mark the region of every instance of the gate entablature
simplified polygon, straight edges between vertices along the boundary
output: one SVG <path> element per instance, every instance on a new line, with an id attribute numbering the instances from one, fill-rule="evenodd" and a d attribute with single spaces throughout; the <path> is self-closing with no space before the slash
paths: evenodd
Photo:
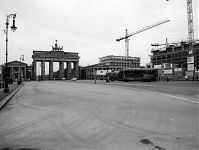
<path id="1" fill-rule="evenodd" d="M 52 61 L 50 60 L 57 61 L 79 61 L 80 56 L 79 58 L 78 53 L 71 52 L 57 51 L 33 51 L 33 55 L 32 56 L 33 60 L 40 61 L 44 60 L 47 61 Z"/>
<path id="2" fill-rule="evenodd" d="M 67 79 L 71 79 L 72 76 L 78 78 L 79 71 L 78 73 L 79 67 L 79 58 L 78 53 L 72 52 L 64 52 L 63 49 L 63 45 L 62 47 L 58 46 L 57 41 L 56 39 L 56 43 L 54 47 L 52 45 L 52 50 L 50 51 L 38 51 L 34 50 L 33 53 L 32 57 L 33 59 L 33 77 L 36 81 L 36 77 L 37 67 L 36 62 L 40 61 L 41 63 L 41 78 L 44 79 L 45 77 L 45 62 L 49 62 L 49 79 L 54 79 L 53 66 L 53 62 L 59 62 L 59 79 L 61 79 L 64 77 Z M 67 64 L 67 70 L 65 75 L 64 73 L 64 62 L 68 63 Z M 75 64 L 74 65 L 74 69 L 72 71 L 71 67 L 71 63 Z M 73 76 L 72 74 L 73 72 Z"/>

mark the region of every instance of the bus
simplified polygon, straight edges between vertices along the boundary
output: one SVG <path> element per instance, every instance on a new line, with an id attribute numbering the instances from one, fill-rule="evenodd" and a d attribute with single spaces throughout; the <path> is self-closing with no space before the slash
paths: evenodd
<path id="1" fill-rule="evenodd" d="M 114 71 L 112 72 L 107 72 L 106 75 L 106 79 L 109 78 L 109 80 L 114 81 L 114 80 L 118 80 L 118 77 L 119 71 Z"/>
<path id="2" fill-rule="evenodd" d="M 134 69 L 125 69 L 121 70 L 118 74 L 118 80 L 123 81 L 149 81 L 147 82 L 152 81 L 156 81 L 158 76 L 158 69 L 152 68 L 136 68 Z"/>

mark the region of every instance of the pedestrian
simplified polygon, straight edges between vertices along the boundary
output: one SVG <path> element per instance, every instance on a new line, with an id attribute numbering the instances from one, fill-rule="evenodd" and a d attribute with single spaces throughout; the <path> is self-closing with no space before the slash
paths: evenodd
<path id="1" fill-rule="evenodd" d="M 106 82 L 110 82 L 110 78 L 108 76 L 106 79 Z"/>
<path id="2" fill-rule="evenodd" d="M 94 84 L 96 84 L 96 77 L 94 80 Z"/>
<path id="3" fill-rule="evenodd" d="M 40 83 L 40 76 L 38 76 L 38 80 Z"/>

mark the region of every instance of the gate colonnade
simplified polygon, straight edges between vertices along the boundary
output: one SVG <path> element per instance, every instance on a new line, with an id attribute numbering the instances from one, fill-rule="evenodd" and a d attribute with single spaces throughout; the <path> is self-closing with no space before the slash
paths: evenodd
<path id="1" fill-rule="evenodd" d="M 78 79 L 79 77 L 79 58 L 78 53 L 70 52 L 66 52 L 62 51 L 63 47 L 62 48 L 58 47 L 57 42 L 56 40 L 55 48 L 54 46 L 51 51 L 33 51 L 33 56 L 32 54 L 33 62 L 33 79 L 36 80 L 37 78 L 37 62 L 41 62 L 41 79 L 44 80 L 45 78 L 45 62 L 49 62 L 49 79 L 52 80 L 54 79 L 53 64 L 53 62 L 59 62 L 59 66 L 58 77 L 60 79 L 65 78 L 69 80 L 74 77 Z M 67 69 L 65 71 L 64 68 L 64 63 L 66 62 Z M 73 62 L 73 69 L 72 69 L 71 65 Z"/>
<path id="2" fill-rule="evenodd" d="M 58 78 L 61 79 L 65 78 L 69 80 L 74 77 L 77 78 L 79 78 L 79 66 L 78 61 L 58 61 L 59 65 L 58 75 Z M 33 77 L 35 81 L 37 78 L 37 73 L 38 69 L 37 62 L 41 62 L 41 78 L 42 80 L 46 79 L 46 68 L 45 64 L 46 62 L 49 63 L 49 77 L 48 75 L 49 80 L 53 80 L 57 76 L 53 75 L 56 74 L 53 70 L 54 66 L 53 68 L 53 62 L 58 62 L 56 61 L 52 61 L 54 60 L 48 61 L 44 60 L 38 61 L 39 60 L 34 60 L 33 63 Z M 67 68 L 64 68 L 64 63 L 66 63 Z M 72 66 L 72 62 L 73 64 L 73 69 Z"/>

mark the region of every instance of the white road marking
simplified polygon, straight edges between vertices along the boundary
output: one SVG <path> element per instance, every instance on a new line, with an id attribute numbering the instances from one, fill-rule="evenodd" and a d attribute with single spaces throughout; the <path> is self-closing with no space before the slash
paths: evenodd
<path id="1" fill-rule="evenodd" d="M 177 96 L 172 95 L 163 93 L 161 93 L 161 94 L 171 97 L 178 99 L 180 99 L 186 102 L 191 102 L 192 103 L 199 104 L 199 102 L 191 100 Z M 157 93 L 159 93 L 158 91 Z"/>
<path id="2" fill-rule="evenodd" d="M 164 93 L 158 92 L 147 90 L 142 89 L 138 88 L 136 88 L 132 87 L 132 88 L 145 91 L 148 92 L 161 94 L 166 96 L 174 98 L 183 100 L 185 102 L 189 102 L 197 104 L 199 104 L 199 102 L 191 100 L 181 97 L 168 94 Z"/>

